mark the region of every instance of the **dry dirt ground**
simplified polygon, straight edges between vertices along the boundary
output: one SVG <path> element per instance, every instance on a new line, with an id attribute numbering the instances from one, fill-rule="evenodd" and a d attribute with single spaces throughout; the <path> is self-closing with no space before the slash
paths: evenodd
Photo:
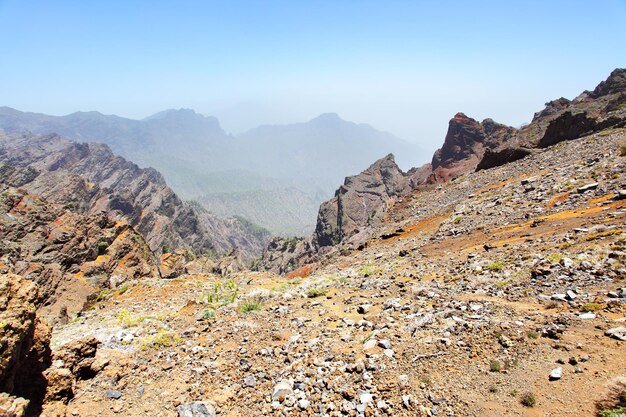
<path id="1" fill-rule="evenodd" d="M 622 191 L 626 188 L 626 131 L 613 130 L 553 147 L 516 163 L 458 178 L 449 183 L 414 192 L 389 211 L 386 227 L 362 251 L 348 251 L 313 267 L 285 276 L 247 272 L 230 276 L 196 275 L 170 280 L 149 280 L 105 294 L 78 317 L 53 332 L 53 347 L 93 334 L 102 342 L 97 357 L 109 364 L 95 377 L 79 382 L 70 404 L 47 404 L 45 416 L 178 415 L 178 407 L 196 401 L 209 402 L 220 416 L 396 415 L 401 416 L 591 416 L 613 379 L 626 375 L 626 342 L 604 334 L 607 330 L 626 325 L 626 200 Z M 559 380 L 548 378 L 555 368 L 563 369 Z"/>

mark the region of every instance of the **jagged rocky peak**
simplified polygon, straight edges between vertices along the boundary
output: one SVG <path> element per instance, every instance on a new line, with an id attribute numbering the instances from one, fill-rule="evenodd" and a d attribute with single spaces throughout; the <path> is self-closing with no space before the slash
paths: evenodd
<path id="1" fill-rule="evenodd" d="M 566 107 L 571 104 L 571 101 L 565 98 L 561 97 L 561 98 L 554 100 L 545 103 L 545 107 L 542 111 L 534 113 L 533 121 L 537 120 L 537 119 L 549 116 L 557 113 Z"/>
<path id="2" fill-rule="evenodd" d="M 458 113 L 450 120 L 448 130 L 442 147 L 434 153 L 432 160 L 433 175 L 430 182 L 446 181 L 456 175 L 473 170 L 482 158 L 486 149 L 494 149 L 506 142 L 517 132 L 514 128 L 496 122 L 491 119 L 486 119 L 481 123 L 463 113 Z"/>
<path id="3" fill-rule="evenodd" d="M 373 224 L 381 218 L 387 206 L 388 201 L 406 191 L 408 184 L 408 176 L 396 165 L 393 154 L 388 154 L 357 175 L 346 178 L 343 185 L 336 192 L 334 198 L 324 203 L 320 207 L 315 234 L 315 242 L 321 247 L 335 245 L 362 231 L 368 226 Z"/>
<path id="4" fill-rule="evenodd" d="M 601 82 L 589 95 L 590 97 L 595 98 L 600 98 L 598 97 L 619 93 L 626 92 L 626 69 L 622 68 L 618 68 L 611 72 L 609 76 L 606 80 Z"/>

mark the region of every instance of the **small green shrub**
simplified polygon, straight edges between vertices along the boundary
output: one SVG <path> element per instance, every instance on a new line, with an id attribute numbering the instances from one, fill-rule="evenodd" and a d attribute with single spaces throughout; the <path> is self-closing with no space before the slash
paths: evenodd
<path id="1" fill-rule="evenodd" d="M 601 310 L 604 306 L 601 304 L 591 302 L 593 303 L 588 303 L 584 304 L 580 307 L 580 311 L 583 312 L 593 312 Z"/>
<path id="2" fill-rule="evenodd" d="M 528 332 L 527 333 L 527 337 L 530 339 L 537 339 L 539 337 L 539 333 L 538 333 L 534 331 L 530 331 Z"/>
<path id="3" fill-rule="evenodd" d="M 247 314 L 254 311 L 260 311 L 262 306 L 260 302 L 248 300 L 249 301 L 245 301 L 239 308 L 239 311 L 244 314 Z"/>
<path id="4" fill-rule="evenodd" d="M 523 393 L 520 399 L 521 404 L 527 407 L 533 407 L 535 406 L 537 402 L 536 398 L 534 394 L 530 392 Z"/>
<path id="5" fill-rule="evenodd" d="M 157 349 L 165 347 L 170 347 L 179 343 L 183 340 L 174 333 L 166 331 L 165 329 L 161 329 L 154 335 L 149 337 L 142 341 L 141 345 L 141 349 L 145 350 L 149 348 Z"/>
<path id="6" fill-rule="evenodd" d="M 109 243 L 105 241 L 99 241 L 97 245 L 98 255 L 102 255 L 106 253 L 107 249 L 108 249 Z"/>
<path id="7" fill-rule="evenodd" d="M 620 148 L 620 153 L 619 151 L 620 156 L 624 157 L 625 155 L 626 157 L 626 145 L 622 145 Z"/>
<path id="8" fill-rule="evenodd" d="M 123 309 L 118 313 L 117 320 L 120 325 L 125 328 L 137 326 L 143 322 L 150 319 L 155 319 L 151 316 L 141 316 L 133 317 L 127 309 Z"/>
<path id="9" fill-rule="evenodd" d="M 210 309 L 207 309 L 203 311 L 201 317 L 203 320 L 207 320 L 215 317 L 215 313 L 214 310 Z"/>
<path id="10" fill-rule="evenodd" d="M 374 269 L 371 265 L 368 264 L 363 266 L 356 272 L 360 275 L 364 277 L 367 277 L 373 274 L 374 274 L 375 270 Z"/>
<path id="11" fill-rule="evenodd" d="M 238 286 L 231 278 L 223 282 L 215 282 L 210 290 L 206 292 L 202 292 L 199 298 L 199 302 L 209 304 L 216 307 L 233 303 L 238 295 Z"/>
<path id="12" fill-rule="evenodd" d="M 508 285 L 508 281 L 498 281 L 493 285 L 497 288 L 495 289 L 502 289 Z"/>
<path id="13" fill-rule="evenodd" d="M 503 261 L 496 261 L 489 263 L 486 267 L 487 270 L 493 272 L 498 272 L 503 270 L 505 266 L 505 262 Z"/>
<path id="14" fill-rule="evenodd" d="M 546 258 L 550 263 L 555 264 L 559 263 L 564 257 L 564 255 L 560 253 L 550 253 Z"/>
<path id="15" fill-rule="evenodd" d="M 98 302 L 102 301 L 107 298 L 108 295 L 112 293 L 113 290 L 109 289 L 105 289 L 101 291 L 100 291 L 96 297 L 96 301 Z"/>
<path id="16" fill-rule="evenodd" d="M 500 362 L 498 361 L 492 361 L 490 364 L 490 371 L 493 372 L 500 372 L 502 368 L 502 366 Z"/>
<path id="17" fill-rule="evenodd" d="M 622 417 L 626 416 L 626 407 L 624 406 L 619 406 L 609 409 L 602 410 L 598 413 L 598 417 Z"/>
<path id="18" fill-rule="evenodd" d="M 306 293 L 307 297 L 310 298 L 314 298 L 327 295 L 327 289 L 314 288 L 310 288 Z"/>

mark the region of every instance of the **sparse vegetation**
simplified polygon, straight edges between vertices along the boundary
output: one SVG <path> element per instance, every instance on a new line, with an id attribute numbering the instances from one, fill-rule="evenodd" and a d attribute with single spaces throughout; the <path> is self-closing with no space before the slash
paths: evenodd
<path id="1" fill-rule="evenodd" d="M 99 241 L 97 245 L 98 255 L 102 255 L 105 254 L 109 246 L 109 243 L 105 241 Z"/>
<path id="2" fill-rule="evenodd" d="M 592 302 L 584 304 L 580 307 L 580 311 L 583 312 L 593 312 L 601 310 L 604 306 L 605 305 L 601 304 Z"/>
<path id="3" fill-rule="evenodd" d="M 314 298 L 327 295 L 327 289 L 314 288 L 310 288 L 306 293 L 307 297 L 310 298 Z"/>
<path id="4" fill-rule="evenodd" d="M 160 328 L 156 334 L 146 338 L 141 343 L 141 349 L 145 350 L 150 348 L 155 349 L 174 346 L 182 341 L 182 339 L 174 333 Z"/>
<path id="5" fill-rule="evenodd" d="M 561 253 L 550 253 L 546 258 L 547 261 L 553 264 L 558 264 L 564 257 L 565 256 Z"/>
<path id="6" fill-rule="evenodd" d="M 369 264 L 365 264 L 367 265 L 364 265 L 356 272 L 360 275 L 364 277 L 366 277 L 370 276 L 374 274 L 375 270 L 373 266 Z"/>
<path id="7" fill-rule="evenodd" d="M 531 392 L 527 392 L 523 394 L 522 395 L 520 399 L 520 403 L 526 407 L 530 407 L 531 408 L 535 406 L 537 402 L 535 395 Z"/>
<path id="8" fill-rule="evenodd" d="M 530 339 L 538 339 L 539 337 L 539 333 L 534 331 L 528 331 L 527 333 L 527 337 Z"/>
<path id="9" fill-rule="evenodd" d="M 134 327 L 138 325 L 147 320 L 154 319 L 154 316 L 141 316 L 133 317 L 129 311 L 123 308 L 117 315 L 117 321 L 121 326 L 126 328 L 130 327 Z"/>
<path id="10" fill-rule="evenodd" d="M 215 311 L 211 309 L 207 309 L 202 312 L 201 317 L 204 320 L 208 320 L 215 317 Z"/>
<path id="11" fill-rule="evenodd" d="M 495 360 L 490 362 L 490 371 L 493 372 L 500 372 L 502 368 L 502 366 L 500 362 Z"/>
<path id="12" fill-rule="evenodd" d="M 239 308 L 239 312 L 245 314 L 251 313 L 252 312 L 261 310 L 262 306 L 261 302 L 250 300 L 245 300 Z"/>
<path id="13" fill-rule="evenodd" d="M 508 281 L 498 281 L 493 285 L 498 289 L 502 289 L 508 285 Z"/>
<path id="14" fill-rule="evenodd" d="M 623 157 L 625 157 L 626 155 L 626 144 L 625 144 L 620 147 L 619 155 Z"/>
<path id="15" fill-rule="evenodd" d="M 605 237 L 621 234 L 624 230 L 617 228 L 615 229 L 606 230 L 604 231 L 595 233 L 591 233 L 587 235 L 585 239 L 588 241 L 590 241 L 598 239 Z"/>
<path id="16" fill-rule="evenodd" d="M 505 262 L 503 261 L 496 261 L 489 263 L 486 267 L 487 270 L 493 272 L 499 272 L 503 270 L 505 266 Z"/>
<path id="17" fill-rule="evenodd" d="M 234 280 L 230 279 L 222 282 L 215 282 L 209 291 L 202 291 L 202 292 L 199 298 L 199 302 L 211 305 L 217 307 L 233 303 L 238 295 L 238 287 Z"/>

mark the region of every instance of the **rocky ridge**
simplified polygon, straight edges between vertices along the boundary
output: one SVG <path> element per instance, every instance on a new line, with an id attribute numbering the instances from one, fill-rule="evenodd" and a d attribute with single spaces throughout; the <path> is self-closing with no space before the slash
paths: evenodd
<path id="1" fill-rule="evenodd" d="M 67 141 L 56 135 L 43 136 L 28 134 L 14 135 L 0 134 L 0 182 L 6 186 L 18 187 L 41 196 L 49 201 L 63 205 L 77 212 L 98 213 L 102 211 L 116 214 L 144 235 L 152 251 L 160 254 L 163 250 L 192 249 L 199 254 L 212 253 L 216 254 L 227 253 L 236 247 L 249 258 L 260 252 L 270 235 L 262 230 L 250 230 L 248 225 L 234 219 L 220 219 L 203 210 L 180 200 L 177 196 L 165 183 L 161 175 L 153 169 L 143 169 L 114 154 L 104 144 L 84 144 Z"/>

